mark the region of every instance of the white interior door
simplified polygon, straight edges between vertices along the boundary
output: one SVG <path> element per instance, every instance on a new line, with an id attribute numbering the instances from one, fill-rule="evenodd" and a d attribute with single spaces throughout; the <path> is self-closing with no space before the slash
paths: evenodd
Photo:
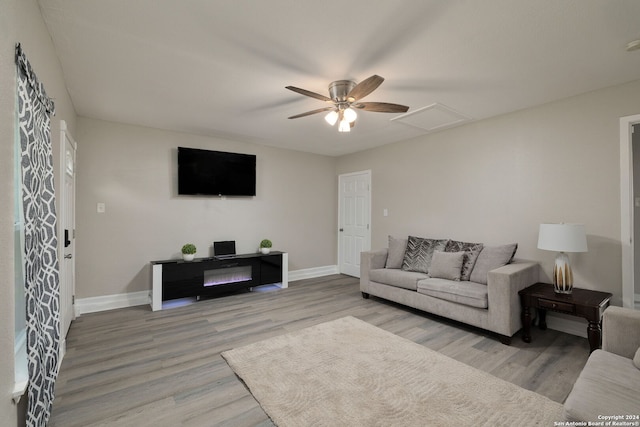
<path id="1" fill-rule="evenodd" d="M 74 304 L 75 284 L 75 214 L 76 160 L 76 144 L 67 129 L 66 124 L 63 120 L 61 126 L 61 171 L 62 185 L 60 221 L 60 243 L 62 255 L 60 261 L 60 284 L 61 350 L 64 355 L 66 339 L 65 338 L 71 323 L 75 316 Z"/>
<path id="2" fill-rule="evenodd" d="M 360 252 L 370 250 L 371 232 L 370 228 L 371 184 L 371 171 L 365 171 L 349 174 L 339 175 L 339 232 L 338 236 L 339 244 L 339 273 L 360 277 Z"/>
<path id="3" fill-rule="evenodd" d="M 620 180 L 621 224 L 622 266 L 622 307 L 635 308 L 634 296 L 635 289 L 634 282 L 640 279 L 635 277 L 634 256 L 634 195 L 633 180 L 634 176 L 633 157 L 633 131 L 634 125 L 640 124 L 640 115 L 633 115 L 620 118 Z"/>
<path id="4" fill-rule="evenodd" d="M 634 289 L 627 292 L 633 298 L 635 309 L 640 310 L 640 123 L 631 124 L 631 157 L 632 161 L 631 182 L 633 199 L 630 203 L 633 207 L 631 210 L 633 235 L 632 239 L 633 251 L 633 258 L 632 262 L 634 271 L 633 274 L 633 281 Z"/>

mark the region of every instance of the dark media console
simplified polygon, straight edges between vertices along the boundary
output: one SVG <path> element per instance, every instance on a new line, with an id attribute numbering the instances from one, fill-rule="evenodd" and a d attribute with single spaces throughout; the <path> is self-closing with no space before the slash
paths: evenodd
<path id="1" fill-rule="evenodd" d="M 192 261 L 176 260 L 152 261 L 152 298 L 151 305 L 153 311 L 161 310 L 163 301 L 189 297 L 211 296 L 261 285 L 276 283 L 280 283 L 282 288 L 286 288 L 288 284 L 288 253 L 273 251 L 267 255 L 258 253 L 207 258 L 197 258 Z"/>

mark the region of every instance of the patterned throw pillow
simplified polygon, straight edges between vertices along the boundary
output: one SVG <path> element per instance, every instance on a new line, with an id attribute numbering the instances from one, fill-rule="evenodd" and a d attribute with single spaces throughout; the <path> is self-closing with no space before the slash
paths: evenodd
<path id="1" fill-rule="evenodd" d="M 428 273 L 431 263 L 434 250 L 444 251 L 448 240 L 446 239 L 432 239 L 409 236 L 402 266 L 402 270 Z"/>
<path id="2" fill-rule="evenodd" d="M 447 244 L 445 251 L 448 252 L 463 252 L 465 253 L 460 280 L 465 281 L 469 281 L 470 279 L 471 273 L 478 257 L 483 248 L 483 243 L 472 243 L 450 240 Z"/>

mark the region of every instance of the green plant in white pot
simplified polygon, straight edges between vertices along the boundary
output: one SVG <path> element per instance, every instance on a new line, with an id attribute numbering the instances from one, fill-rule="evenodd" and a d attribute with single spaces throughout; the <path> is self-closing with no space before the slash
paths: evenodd
<path id="1" fill-rule="evenodd" d="M 195 245 L 190 243 L 186 243 L 188 244 L 183 245 L 181 251 L 183 255 L 183 259 L 186 261 L 191 261 L 193 260 L 197 250 Z"/>
<path id="2" fill-rule="evenodd" d="M 260 250 L 262 254 L 267 254 L 270 252 L 272 245 L 272 244 L 271 240 L 267 239 L 263 239 L 260 243 Z"/>

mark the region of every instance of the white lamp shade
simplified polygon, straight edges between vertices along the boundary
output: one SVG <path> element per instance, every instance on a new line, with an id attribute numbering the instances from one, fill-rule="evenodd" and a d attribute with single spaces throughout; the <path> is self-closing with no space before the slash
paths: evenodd
<path id="1" fill-rule="evenodd" d="M 325 116 L 325 120 L 332 126 L 337 122 L 338 118 L 338 113 L 335 111 L 331 111 Z"/>
<path id="2" fill-rule="evenodd" d="M 561 223 L 559 224 L 540 224 L 539 230 L 538 249 L 561 252 L 587 252 L 587 242 L 584 224 L 571 224 Z"/>
<path id="3" fill-rule="evenodd" d="M 339 132 L 350 132 L 351 128 L 351 127 L 348 121 L 343 119 L 339 123 Z"/>
<path id="4" fill-rule="evenodd" d="M 348 108 L 344 110 L 344 119 L 350 123 L 352 123 L 356 120 L 357 116 L 357 113 L 352 108 Z"/>

